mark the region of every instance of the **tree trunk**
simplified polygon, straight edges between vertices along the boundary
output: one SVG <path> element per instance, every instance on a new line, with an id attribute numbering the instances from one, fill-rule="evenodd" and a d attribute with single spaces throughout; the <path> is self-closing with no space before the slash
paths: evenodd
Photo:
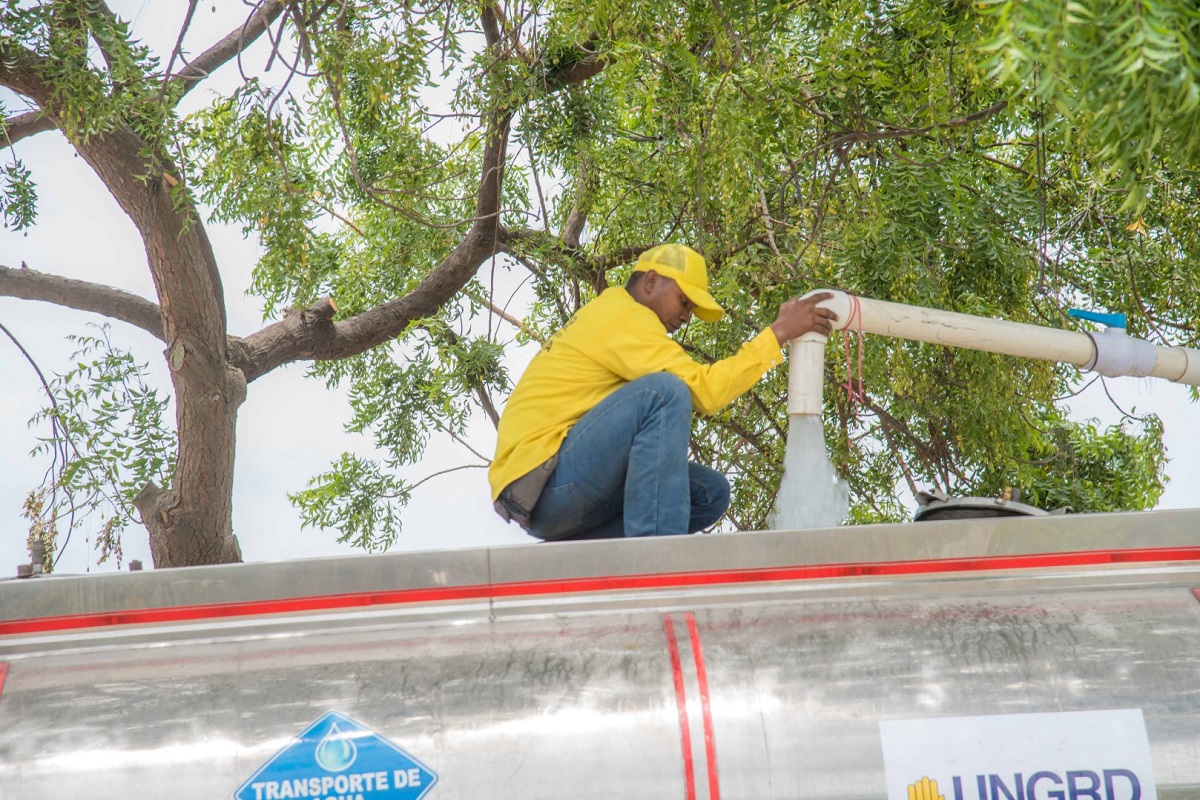
<path id="1" fill-rule="evenodd" d="M 246 396 L 246 381 L 241 371 L 229 366 L 223 291 L 215 259 L 204 229 L 187 201 L 177 202 L 171 189 L 179 184 L 165 158 L 146 157 L 147 144 L 126 127 L 106 135 L 72 143 L 101 178 L 142 236 L 162 315 L 165 351 L 174 389 L 178 438 L 178 456 L 172 488 L 146 487 L 135 501 L 150 535 L 154 565 L 159 568 L 240 561 L 240 549 L 232 531 L 232 493 L 237 411 Z"/>
<path id="2" fill-rule="evenodd" d="M 237 411 L 246 394 L 245 380 L 239 370 L 226 368 L 222 380 L 215 382 L 186 375 L 186 364 L 176 371 L 170 347 L 166 353 L 171 363 L 176 400 L 179 447 L 173 489 L 165 491 L 152 484 L 144 488 L 135 501 L 150 535 L 151 552 L 156 567 L 181 566 L 236 562 L 241 560 L 240 548 L 232 530 L 232 493 Z"/>
<path id="3" fill-rule="evenodd" d="M 141 234 L 156 290 L 163 338 L 176 401 L 178 451 L 172 489 L 147 485 L 134 501 L 150 534 L 154 566 L 168 567 L 241 561 L 240 549 L 232 531 L 232 494 L 237 412 L 246 395 L 246 375 L 229 363 L 223 289 L 212 249 L 172 160 L 159 143 L 145 141 L 129 124 L 119 123 L 112 131 L 83 133 L 63 123 L 60 91 L 44 77 L 61 73 L 64 68 L 8 40 L 0 42 L 0 83 L 35 101 L 41 110 L 10 119 L 8 144 L 44 129 L 59 128 L 99 177 Z M 287 6 L 284 0 L 265 0 L 246 22 L 196 59 L 177 76 L 184 94 L 259 37 Z M 107 294 L 94 303 L 114 302 L 131 313 L 131 321 L 149 330 L 155 328 L 144 305 Z M 102 2 L 89 13 L 113 15 Z M 112 62 L 102 40 L 95 41 L 111 68 Z M 82 29 L 73 32 L 88 43 Z"/>

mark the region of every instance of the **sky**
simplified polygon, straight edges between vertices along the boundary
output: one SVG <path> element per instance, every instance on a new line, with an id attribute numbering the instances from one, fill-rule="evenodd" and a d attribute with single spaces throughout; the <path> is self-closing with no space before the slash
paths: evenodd
<path id="1" fill-rule="evenodd" d="M 305 376 L 307 366 L 300 362 L 275 371 L 254 382 L 239 415 L 234 494 L 234 529 L 247 562 L 365 553 L 336 541 L 337 532 L 301 528 L 299 516 L 287 499 L 346 450 L 371 455 L 370 440 L 342 429 L 351 412 L 343 394 Z M 134 227 L 92 172 L 55 131 L 23 140 L 15 149 L 38 183 L 40 216 L 35 227 L 23 235 L 0 229 L 0 263 L 106 284 L 155 299 L 143 247 Z M 4 378 L 0 408 L 0 578 L 16 574 L 17 565 L 28 561 L 25 545 L 27 522 L 20 516 L 23 499 L 40 481 L 49 459 L 29 456 L 44 428 L 30 430 L 27 422 L 46 402 L 34 370 L 8 338 L 0 334 L 0 373 Z M 534 542 L 514 525 L 507 525 L 492 511 L 484 468 L 453 471 L 433 478 L 419 488 L 403 513 L 404 527 L 393 550 L 433 550 Z M 1169 482 L 1159 508 L 1197 507 L 1195 489 L 1200 471 L 1200 448 L 1195 447 L 1197 408 L 1191 404 L 1186 387 L 1156 380 L 1124 378 L 1098 382 L 1071 403 L 1075 418 L 1096 418 L 1102 425 L 1116 422 L 1121 414 L 1105 394 L 1105 386 L 1125 412 L 1156 413 L 1164 420 Z M 0 320 L 20 341 L 47 376 L 67 370 L 73 346 L 66 335 L 96 333 L 86 325 L 105 321 L 99 316 L 43 304 L 0 297 Z M 209 222 L 206 227 L 222 270 L 230 333 L 244 336 L 264 326 L 260 302 L 246 293 L 260 248 L 237 229 Z M 142 2 L 111 2 L 157 52 L 167 53 L 175 40 L 184 4 Z M 230 30 L 246 12 L 243 3 L 222 0 L 200 6 L 188 41 L 194 55 Z M 169 388 L 160 342 L 138 328 L 114 322 L 111 337 L 150 367 L 159 387 Z M 96 522 L 76 529 L 57 566 L 59 573 L 107 572 L 119 568 L 112 561 L 97 567 L 93 551 Z M 447 441 L 430 447 L 425 460 L 401 475 L 411 483 L 471 460 L 461 447 Z M 124 568 L 134 558 L 151 567 L 146 531 L 133 525 L 124 535 Z M 496 439 L 491 424 L 478 415 L 471 432 L 471 442 L 481 453 L 491 454 Z M 221 84 L 221 73 L 186 99 L 190 109 L 207 103 Z M 509 369 L 517 375 L 533 353 L 528 349 L 510 354 Z M 265 62 L 261 48 L 245 57 L 248 64 Z M 14 107 L 11 94 L 1 98 L 11 113 Z"/>

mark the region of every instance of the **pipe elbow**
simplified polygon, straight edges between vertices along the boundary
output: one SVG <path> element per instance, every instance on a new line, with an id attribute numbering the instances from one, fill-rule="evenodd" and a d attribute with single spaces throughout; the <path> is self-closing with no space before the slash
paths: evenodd
<path id="1" fill-rule="evenodd" d="M 828 337 L 817 332 L 808 332 L 790 342 L 788 393 L 788 412 L 790 416 L 821 416 L 823 409 L 824 353 Z M 819 306 L 834 311 L 833 330 L 842 330 L 854 324 L 861 326 L 861 317 L 855 322 L 855 315 L 860 313 L 857 298 L 843 291 L 831 289 L 817 289 L 804 294 L 801 299 L 827 292 L 833 295 L 820 302 Z"/>
<path id="2" fill-rule="evenodd" d="M 851 326 L 854 321 L 857 298 L 844 291 L 833 289 L 816 289 L 802 295 L 801 299 L 822 293 L 831 293 L 832 297 L 822 301 L 818 305 L 834 312 L 836 319 L 833 325 L 833 330 L 842 330 Z M 814 336 L 819 336 L 819 334 L 810 334 Z"/>

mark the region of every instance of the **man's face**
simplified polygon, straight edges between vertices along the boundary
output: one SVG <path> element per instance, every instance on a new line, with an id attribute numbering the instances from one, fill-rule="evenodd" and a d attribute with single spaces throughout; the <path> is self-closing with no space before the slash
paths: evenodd
<path id="1" fill-rule="evenodd" d="M 647 287 L 645 305 L 654 311 L 669 333 L 673 333 L 690 321 L 695 304 L 688 299 L 675 281 L 650 270 L 646 273 Z"/>

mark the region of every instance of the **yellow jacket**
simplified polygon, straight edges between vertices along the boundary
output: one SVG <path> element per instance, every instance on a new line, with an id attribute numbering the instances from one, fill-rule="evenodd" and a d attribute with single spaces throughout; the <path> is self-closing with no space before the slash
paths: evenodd
<path id="1" fill-rule="evenodd" d="M 690 387 L 694 408 L 704 414 L 715 414 L 755 384 L 769 368 L 782 361 L 782 352 L 774 333 L 768 328 L 746 344 L 735 355 L 710 365 L 696 363 L 670 335 L 653 310 L 637 302 L 623 287 L 611 287 L 583 307 L 536 355 L 513 391 L 499 423 L 496 454 L 488 472 L 493 501 L 508 484 L 524 475 L 556 453 L 569 430 L 582 416 L 620 386 L 641 376 L 665 371 L 678 376 Z"/>

